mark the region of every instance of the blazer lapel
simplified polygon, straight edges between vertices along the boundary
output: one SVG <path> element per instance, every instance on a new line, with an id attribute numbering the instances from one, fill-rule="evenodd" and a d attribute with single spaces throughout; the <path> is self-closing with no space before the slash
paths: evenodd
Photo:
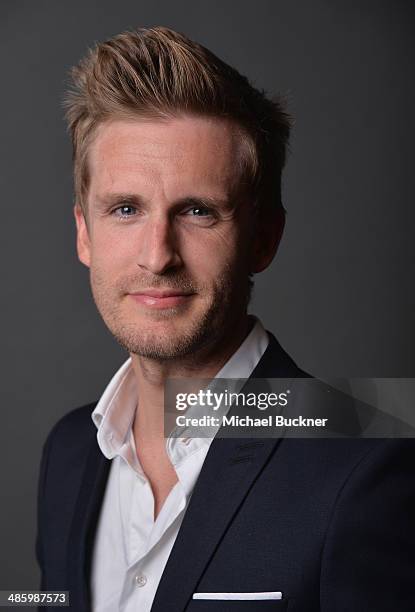
<path id="1" fill-rule="evenodd" d="M 216 548 L 256 479 L 272 454 L 276 451 L 281 439 L 237 439 L 215 438 L 211 445 L 195 487 L 178 535 L 166 566 L 153 603 L 152 612 L 174 612 L 184 610 L 189 602 L 206 567 Z M 270 343 L 262 358 L 250 378 L 285 378 L 303 375 L 301 371 L 283 350 L 275 338 L 270 333 Z"/>
<path id="2" fill-rule="evenodd" d="M 218 544 L 271 453 L 275 450 L 280 440 L 276 439 L 261 440 L 221 439 L 216 438 L 212 443 L 193 493 L 177 538 L 160 582 L 152 608 L 152 612 L 175 612 L 184 610 L 190 599 L 203 572 Z"/>
<path id="3" fill-rule="evenodd" d="M 68 544 L 67 568 L 68 576 L 68 586 L 70 593 L 70 604 L 73 609 L 82 612 L 90 610 L 90 576 L 92 549 L 98 518 L 109 473 L 111 461 L 105 458 L 100 450 L 94 435 L 91 445 L 73 517 Z"/>

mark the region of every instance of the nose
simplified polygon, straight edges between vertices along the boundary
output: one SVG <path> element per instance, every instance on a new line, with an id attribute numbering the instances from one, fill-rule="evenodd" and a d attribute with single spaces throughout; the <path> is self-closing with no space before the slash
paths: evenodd
<path id="1" fill-rule="evenodd" d="M 140 237 L 140 244 L 138 262 L 139 266 L 149 272 L 160 275 L 164 273 L 171 268 L 179 267 L 182 262 L 178 250 L 177 238 L 171 220 L 166 216 L 149 217 L 143 227 Z"/>

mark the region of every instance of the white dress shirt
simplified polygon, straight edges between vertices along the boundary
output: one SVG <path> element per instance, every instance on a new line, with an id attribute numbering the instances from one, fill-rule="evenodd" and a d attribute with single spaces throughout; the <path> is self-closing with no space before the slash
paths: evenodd
<path id="1" fill-rule="evenodd" d="M 132 428 L 139 395 L 130 359 L 128 359 L 112 378 L 92 414 L 92 419 L 98 430 L 97 435 L 98 444 L 103 454 L 112 461 L 97 529 L 93 552 L 91 577 L 92 607 L 93 612 L 149 612 L 161 577 L 179 530 L 195 484 L 213 438 L 178 438 L 170 437 L 166 439 L 166 450 L 177 475 L 178 481 L 168 495 L 154 522 L 154 500 L 151 487 L 140 465 L 137 455 Z M 249 378 L 268 345 L 268 335 L 257 318 L 253 328 L 239 348 L 217 374 L 215 378 Z"/>

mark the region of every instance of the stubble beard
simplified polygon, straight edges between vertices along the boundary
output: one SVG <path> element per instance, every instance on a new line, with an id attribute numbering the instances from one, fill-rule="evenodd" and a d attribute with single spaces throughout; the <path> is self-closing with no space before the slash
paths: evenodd
<path id="1" fill-rule="evenodd" d="M 215 345 L 231 331 L 237 321 L 246 311 L 251 295 L 252 284 L 248 276 L 228 270 L 217 279 L 214 288 L 197 285 L 181 274 L 166 274 L 149 278 L 135 276 L 123 279 L 117 283 L 115 287 L 107 282 L 104 274 L 100 270 L 91 268 L 91 286 L 96 305 L 107 327 L 117 341 L 128 353 L 159 361 L 179 360 L 193 355 Z M 129 320 L 123 311 L 122 305 L 124 301 L 133 299 L 126 294 L 148 288 L 148 287 L 180 290 L 197 293 L 197 298 L 211 296 L 203 311 L 190 311 L 187 317 L 180 313 L 180 306 L 151 312 L 147 322 L 139 323 Z M 161 337 L 159 332 L 153 329 L 152 321 L 156 322 L 169 319 L 173 321 L 172 333 Z M 185 325 L 180 325 L 174 329 L 174 317 L 185 319 Z"/>

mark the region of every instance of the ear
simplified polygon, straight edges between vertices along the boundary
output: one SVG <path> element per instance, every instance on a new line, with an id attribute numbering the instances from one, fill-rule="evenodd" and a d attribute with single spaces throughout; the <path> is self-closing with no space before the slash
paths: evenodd
<path id="1" fill-rule="evenodd" d="M 261 272 L 269 266 L 274 258 L 281 240 L 285 224 L 285 212 L 282 206 L 270 211 L 260 211 L 256 220 L 256 230 L 254 240 L 254 258 L 252 272 L 257 273 Z"/>
<path id="2" fill-rule="evenodd" d="M 90 241 L 89 232 L 86 219 L 85 218 L 83 210 L 79 204 L 75 204 L 74 209 L 74 214 L 76 223 L 77 233 L 77 240 L 76 244 L 78 257 L 81 262 L 88 267 L 90 266 Z"/>

